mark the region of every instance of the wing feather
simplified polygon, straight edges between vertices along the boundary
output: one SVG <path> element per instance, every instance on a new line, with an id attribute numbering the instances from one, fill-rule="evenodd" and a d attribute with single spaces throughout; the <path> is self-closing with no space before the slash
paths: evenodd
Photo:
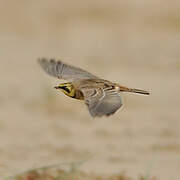
<path id="1" fill-rule="evenodd" d="M 93 117 L 100 116 L 98 117 L 104 116 L 108 116 L 114 114 L 122 105 L 122 101 L 120 95 L 115 91 L 104 90 L 101 88 L 97 89 L 93 88 L 88 88 L 90 89 L 82 89 L 83 94 L 85 99 L 85 102 L 88 107 L 90 113 Z M 94 91 L 96 91 L 96 96 L 94 95 Z"/>
<path id="2" fill-rule="evenodd" d="M 53 59 L 47 60 L 49 59 L 43 58 L 38 59 L 38 61 L 40 65 L 44 70 L 47 73 L 51 76 L 56 77 L 60 79 L 68 80 L 71 81 L 85 79 L 94 79 L 99 78 L 94 75 L 86 71 L 76 67 L 66 64 L 61 61 L 57 61 Z"/>

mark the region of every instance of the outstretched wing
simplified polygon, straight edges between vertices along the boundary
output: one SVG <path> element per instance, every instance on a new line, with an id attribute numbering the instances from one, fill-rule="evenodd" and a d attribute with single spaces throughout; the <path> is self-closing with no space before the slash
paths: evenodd
<path id="1" fill-rule="evenodd" d="M 38 61 L 40 65 L 44 70 L 47 73 L 51 76 L 57 77 L 57 78 L 71 81 L 85 79 L 96 79 L 97 77 L 86 71 L 79 68 L 73 67 L 75 66 L 68 65 L 64 63 L 61 61 L 57 61 L 53 59 L 47 60 L 49 59 L 43 58 L 39 59 L 38 60 Z"/>
<path id="2" fill-rule="evenodd" d="M 122 105 L 122 101 L 120 96 L 116 91 L 112 90 L 105 90 L 101 88 L 90 88 L 88 89 L 86 88 L 82 89 L 81 90 L 84 96 L 86 105 L 87 105 L 90 113 L 93 117 L 100 116 L 98 117 L 104 116 L 108 116 L 114 114 Z"/>

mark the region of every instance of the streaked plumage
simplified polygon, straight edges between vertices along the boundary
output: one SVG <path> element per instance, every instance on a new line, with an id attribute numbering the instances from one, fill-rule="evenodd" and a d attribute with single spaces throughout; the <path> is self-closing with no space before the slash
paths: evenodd
<path id="1" fill-rule="evenodd" d="M 85 101 L 85 103 L 88 107 L 90 113 L 92 117 L 100 116 L 98 117 L 105 116 L 103 115 L 108 116 L 115 113 L 122 105 L 122 101 L 120 96 L 120 92 L 129 92 L 138 93 L 142 94 L 149 95 L 149 92 L 143 90 L 135 89 L 128 88 L 112 82 L 102 79 L 101 79 L 94 75 L 86 71 L 79 68 L 77 68 L 73 66 L 65 64 L 61 61 L 55 61 L 54 59 L 48 60 L 44 58 L 43 58 L 38 60 L 38 61 L 40 65 L 45 71 L 47 73 L 51 76 L 52 76 L 69 81 L 68 83 L 62 83 L 54 88 L 59 89 L 64 92 L 67 96 Z"/>

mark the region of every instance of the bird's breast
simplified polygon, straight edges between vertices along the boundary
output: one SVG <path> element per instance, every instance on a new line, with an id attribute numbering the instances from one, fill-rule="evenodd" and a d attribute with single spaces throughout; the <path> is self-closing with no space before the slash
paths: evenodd
<path id="1" fill-rule="evenodd" d="M 71 97 L 79 100 L 84 100 L 84 96 L 82 92 L 80 90 L 76 90 L 75 93 L 74 97 Z"/>

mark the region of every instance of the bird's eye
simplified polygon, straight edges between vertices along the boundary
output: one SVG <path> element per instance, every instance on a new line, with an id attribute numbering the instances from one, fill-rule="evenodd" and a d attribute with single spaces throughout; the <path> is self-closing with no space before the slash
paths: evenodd
<path id="1" fill-rule="evenodd" d="M 70 93 L 70 90 L 65 86 L 60 87 L 66 91 L 66 92 Z"/>

